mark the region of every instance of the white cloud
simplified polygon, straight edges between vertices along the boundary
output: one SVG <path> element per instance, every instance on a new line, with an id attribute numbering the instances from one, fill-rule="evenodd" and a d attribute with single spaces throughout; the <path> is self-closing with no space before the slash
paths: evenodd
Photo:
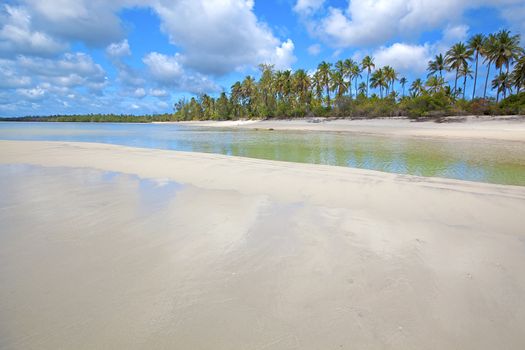
<path id="1" fill-rule="evenodd" d="M 207 74 L 221 75 L 248 66 L 252 66 L 265 62 L 269 62 L 284 66 L 293 61 L 293 44 L 290 39 L 282 42 L 275 37 L 268 26 L 258 20 L 253 11 L 253 1 L 237 0 L 180 0 L 176 2 L 164 0 L 159 0 L 153 7 L 161 19 L 163 31 L 168 34 L 171 43 L 182 48 L 182 57 L 184 65 L 199 72 Z"/>
<path id="2" fill-rule="evenodd" d="M 154 80 L 161 86 L 169 86 L 178 90 L 194 93 L 198 93 L 218 91 L 218 87 L 204 75 L 185 70 L 181 62 L 183 59 L 182 55 L 177 54 L 170 56 L 155 52 L 151 52 L 144 57 L 143 61 L 146 66 L 151 77 Z"/>
<path id="3" fill-rule="evenodd" d="M 396 43 L 387 47 L 381 47 L 373 53 L 376 65 L 378 67 L 389 65 L 401 73 L 407 74 L 408 73 L 415 73 L 420 74 L 425 72 L 427 67 L 427 62 L 432 58 L 432 50 L 430 46 L 426 44 L 424 45 L 413 45 L 402 43 Z"/>
<path id="4" fill-rule="evenodd" d="M 72 87 L 75 86 L 83 86 L 93 89 L 100 89 L 105 85 L 106 81 L 105 72 L 101 66 L 93 61 L 91 57 L 84 53 L 66 53 L 61 58 L 56 60 L 52 59 L 21 56 L 17 58 L 14 62 L 18 72 L 35 78 L 42 82 L 49 82 L 56 85 Z"/>
<path id="5" fill-rule="evenodd" d="M 309 45 L 308 50 L 307 48 L 309 54 L 313 56 L 318 56 L 321 51 L 321 46 L 318 44 L 314 44 L 310 46 Z"/>
<path id="6" fill-rule="evenodd" d="M 120 9 L 149 2 L 150 1 L 116 0 L 111 1 L 99 0 L 19 0 L 29 11 L 34 20 L 35 25 L 40 29 L 44 30 L 49 34 L 66 40 L 77 41 L 81 41 L 90 46 L 102 47 L 119 40 L 123 38 L 124 34 L 121 23 L 117 13 Z"/>
<path id="7" fill-rule="evenodd" d="M 487 6 L 496 8 L 505 19 L 513 26 L 524 28 L 523 19 L 525 0 L 444 0 L 440 1 L 430 0 L 349 0 L 346 8 L 330 7 L 317 13 L 310 11 L 310 16 L 304 20 L 312 36 L 320 38 L 328 45 L 337 48 L 343 48 L 359 46 L 373 47 L 386 42 L 397 36 L 405 38 L 416 38 L 420 33 L 446 25 L 461 29 L 457 24 L 461 22 L 463 14 L 468 10 Z M 303 6 L 303 1 L 297 1 L 295 8 Z"/>
<path id="8" fill-rule="evenodd" d="M 38 31 L 34 31 L 31 27 L 31 16 L 24 8 L 5 5 L 0 10 L 0 54 L 5 56 L 13 54 L 53 55 L 63 50 L 65 45 L 57 41 L 45 33 Z"/>
<path id="9" fill-rule="evenodd" d="M 41 100 L 45 97 L 46 91 L 40 87 L 37 86 L 37 87 L 29 89 L 18 89 L 17 92 L 21 95 L 29 100 Z"/>
<path id="10" fill-rule="evenodd" d="M 151 89 L 150 92 L 151 95 L 157 97 L 165 97 L 169 96 L 168 92 L 164 89 Z"/>
<path id="11" fill-rule="evenodd" d="M 146 96 L 147 94 L 145 89 L 143 88 L 138 88 L 134 91 L 133 95 L 138 98 L 142 98 Z"/>
<path id="12" fill-rule="evenodd" d="M 127 39 L 117 43 L 113 43 L 109 45 L 106 49 L 106 51 L 107 55 L 113 58 L 118 58 L 131 55 L 131 50 Z"/>
<path id="13" fill-rule="evenodd" d="M 294 7 L 294 11 L 302 15 L 309 15 L 321 8 L 325 1 L 326 0 L 298 0 L 295 6 Z"/>
<path id="14" fill-rule="evenodd" d="M 169 84 L 174 84 L 175 81 L 181 78 L 184 72 L 181 62 L 181 56 L 177 54 L 173 56 L 169 56 L 156 52 L 151 52 L 143 58 L 143 62 L 148 68 L 153 78 L 162 83 Z"/>

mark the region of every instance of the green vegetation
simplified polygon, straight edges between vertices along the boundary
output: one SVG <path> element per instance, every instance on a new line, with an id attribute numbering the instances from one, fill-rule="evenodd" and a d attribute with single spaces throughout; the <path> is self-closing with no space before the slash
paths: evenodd
<path id="1" fill-rule="evenodd" d="M 260 78 L 257 82 L 251 75 L 232 85 L 229 95 L 223 92 L 217 99 L 205 94 L 197 98 L 179 100 L 175 105 L 174 120 L 216 120 L 248 118 L 344 117 L 365 118 L 399 116 L 420 117 L 438 117 L 450 115 L 466 115 L 525 114 L 525 75 L 525 51 L 520 45 L 520 35 L 511 35 L 510 31 L 503 30 L 487 36 L 476 34 L 466 43 L 456 43 L 444 55 L 440 54 L 428 63 L 428 75 L 425 80 L 419 79 L 410 82 L 389 66 L 377 67 L 372 56 L 366 56 L 360 63 L 350 59 L 340 60 L 335 63 L 321 62 L 316 71 L 310 74 L 301 68 L 295 72 L 276 70 L 270 65 L 260 65 Z M 486 66 L 485 88 L 482 95 L 479 86 L 479 72 L 482 65 Z M 492 87 L 497 98 L 487 98 L 487 86 Z M 450 72 L 453 77 L 450 83 L 445 80 L 445 72 Z M 466 91 L 468 79 L 472 80 L 472 93 Z M 491 68 L 497 73 L 493 80 L 489 81 Z"/>

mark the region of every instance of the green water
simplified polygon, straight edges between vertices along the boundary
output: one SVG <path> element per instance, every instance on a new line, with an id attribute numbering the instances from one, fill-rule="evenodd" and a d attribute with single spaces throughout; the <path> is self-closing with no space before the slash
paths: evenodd
<path id="1" fill-rule="evenodd" d="M 96 142 L 148 148 L 214 153 L 264 159 L 342 166 L 376 170 L 395 173 L 448 178 L 484 182 L 525 186 L 525 148 L 521 142 L 509 142 L 482 140 L 433 139 L 385 136 L 373 136 L 331 132 L 265 131 L 193 127 L 174 125 L 140 124 L 38 123 L 0 123 L 0 139 L 19 140 L 42 140 Z"/>

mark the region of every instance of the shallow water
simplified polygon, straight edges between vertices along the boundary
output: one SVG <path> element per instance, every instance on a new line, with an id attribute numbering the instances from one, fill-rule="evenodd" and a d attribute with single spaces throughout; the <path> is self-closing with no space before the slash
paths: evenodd
<path id="1" fill-rule="evenodd" d="M 525 149 L 521 143 L 486 140 L 435 139 L 385 136 L 370 136 L 332 132 L 263 131 L 150 124 L 100 124 L 78 123 L 11 123 L 0 123 L 0 139 L 9 140 L 35 140 L 96 142 L 138 147 L 213 153 L 265 159 L 352 167 L 404 174 L 441 177 L 474 181 L 525 186 Z"/>

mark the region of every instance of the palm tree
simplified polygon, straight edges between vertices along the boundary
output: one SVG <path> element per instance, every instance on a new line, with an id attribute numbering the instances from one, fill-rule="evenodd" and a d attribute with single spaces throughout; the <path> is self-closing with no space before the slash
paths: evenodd
<path id="1" fill-rule="evenodd" d="M 432 76 L 426 81 L 425 85 L 430 93 L 436 93 L 441 92 L 445 84 L 445 81 L 443 77 L 439 77 L 435 75 L 433 76 Z"/>
<path id="2" fill-rule="evenodd" d="M 293 89 L 298 95 L 300 104 L 309 104 L 309 94 L 311 83 L 310 78 L 304 69 L 299 69 L 294 73 L 293 78 Z"/>
<path id="3" fill-rule="evenodd" d="M 419 78 L 418 78 L 411 84 L 410 91 L 416 97 L 421 95 L 425 90 L 422 80 Z"/>
<path id="4" fill-rule="evenodd" d="M 321 85 L 324 86 L 327 96 L 327 107 L 331 109 L 330 90 L 330 75 L 332 64 L 331 64 L 324 61 L 318 65 L 317 72 L 319 73 L 319 77 Z"/>
<path id="5" fill-rule="evenodd" d="M 468 46 L 470 50 L 474 53 L 475 57 L 475 68 L 474 83 L 473 90 L 472 99 L 474 99 L 476 94 L 476 89 L 478 73 L 478 67 L 479 57 L 480 55 L 484 56 L 484 50 L 483 52 L 484 47 L 485 37 L 483 34 L 477 34 L 470 38 L 468 42 Z"/>
<path id="6" fill-rule="evenodd" d="M 311 81 L 311 85 L 314 90 L 313 92 L 317 99 L 321 102 L 322 98 L 324 86 L 322 83 L 320 76 L 319 71 L 316 71 L 313 75 Z"/>
<path id="7" fill-rule="evenodd" d="M 434 75 L 439 72 L 440 77 L 442 77 L 442 74 L 443 70 L 447 70 L 446 69 L 445 59 L 442 54 L 440 54 L 435 56 L 434 60 L 429 61 L 428 63 L 428 67 L 427 69 L 429 72 L 428 76 Z"/>
<path id="8" fill-rule="evenodd" d="M 498 50 L 497 43 L 497 39 L 494 34 L 490 34 L 485 40 L 483 46 L 483 50 L 485 58 L 484 61 L 487 65 L 487 72 L 485 81 L 484 92 L 483 98 L 486 99 L 486 96 L 489 78 L 491 66 L 495 59 Z"/>
<path id="9" fill-rule="evenodd" d="M 355 80 L 356 97 L 357 99 L 358 91 L 358 78 L 362 78 L 361 73 L 362 71 L 360 67 L 357 63 L 354 63 L 354 64 L 351 70 L 351 75 Z"/>
<path id="10" fill-rule="evenodd" d="M 517 94 L 521 93 L 521 88 L 525 87 L 525 54 L 523 54 L 517 61 L 512 72 L 511 79 L 511 83 L 515 86 L 517 90 Z"/>
<path id="11" fill-rule="evenodd" d="M 336 70 L 331 72 L 331 90 L 336 92 L 336 99 L 340 99 L 348 90 L 348 82 L 344 79 L 344 75 L 338 70 Z"/>
<path id="12" fill-rule="evenodd" d="M 508 74 L 511 63 L 512 64 L 523 52 L 523 48 L 519 47 L 520 39 L 520 35 L 511 35 L 509 30 L 502 30 L 496 34 L 496 43 L 497 49 L 494 60 L 496 67 L 500 69 L 501 74 L 503 66 L 505 66 Z"/>
<path id="13" fill-rule="evenodd" d="M 402 96 L 404 99 L 405 95 L 405 86 L 407 82 L 407 79 L 405 77 L 401 77 L 399 81 L 402 87 Z"/>
<path id="14" fill-rule="evenodd" d="M 508 73 L 502 72 L 492 80 L 492 87 L 493 89 L 497 89 L 497 97 L 496 102 L 499 102 L 499 99 L 500 93 L 504 93 L 503 94 L 504 99 L 506 96 L 506 90 L 511 87 L 511 84 Z"/>
<path id="15" fill-rule="evenodd" d="M 359 94 L 363 96 L 365 96 L 365 95 L 367 92 L 368 87 L 367 86 L 365 82 L 361 82 L 358 87 Z"/>
<path id="16" fill-rule="evenodd" d="M 247 107 L 249 113 L 252 114 L 251 113 L 253 109 L 252 103 L 254 99 L 256 90 L 256 85 L 255 81 L 251 76 L 247 76 L 243 81 L 241 85 L 241 98 L 243 102 L 243 105 Z"/>
<path id="17" fill-rule="evenodd" d="M 395 79 L 396 81 L 398 77 L 398 73 L 393 68 L 389 66 L 385 66 L 383 69 L 383 74 L 385 75 L 385 79 L 387 83 L 386 95 L 388 95 L 391 87 L 392 91 L 394 90 L 394 85 Z"/>
<path id="18" fill-rule="evenodd" d="M 380 97 L 383 98 L 383 89 L 387 89 L 388 87 L 388 82 L 387 78 L 383 69 L 379 69 L 375 71 L 374 72 L 370 80 L 370 86 L 373 88 L 379 88 L 380 92 Z"/>
<path id="19" fill-rule="evenodd" d="M 367 88 L 366 97 L 368 97 L 369 80 L 370 74 L 373 69 L 375 69 L 374 58 L 370 56 L 365 56 L 367 57 L 364 57 L 361 63 L 362 70 L 367 70 Z"/>
<path id="20" fill-rule="evenodd" d="M 463 99 L 465 99 L 466 85 L 467 77 L 472 78 L 472 71 L 468 65 L 468 64 L 466 65 L 461 67 L 459 74 L 460 77 L 464 77 L 463 86 L 462 93 L 463 91 Z"/>
<path id="21" fill-rule="evenodd" d="M 350 97 L 352 97 L 352 87 L 351 89 L 352 84 L 352 80 L 354 77 L 354 68 L 356 64 L 352 59 L 347 59 L 343 62 L 344 68 L 344 77 L 348 78 L 349 86 L 348 84 L 348 89 L 350 93 Z M 356 89 L 357 91 L 357 87 L 356 85 Z"/>
<path id="22" fill-rule="evenodd" d="M 506 68 L 507 78 L 509 74 L 510 65 L 513 61 L 517 60 L 519 56 L 523 53 L 523 49 L 519 45 L 520 39 L 520 35 L 511 35 L 509 30 L 502 30 L 496 34 L 496 40 L 494 54 L 494 63 L 497 69 L 499 69 L 499 74 L 500 76 L 504 65 Z M 503 95 L 506 96 L 506 89 L 509 87 L 505 84 L 503 84 Z"/>
<path id="23" fill-rule="evenodd" d="M 459 75 L 460 70 L 465 66 L 468 66 L 468 62 L 471 58 L 472 54 L 471 50 L 467 48 L 467 47 L 464 43 L 460 42 L 452 46 L 452 48 L 448 50 L 445 57 L 445 61 L 450 70 L 455 70 L 456 72 L 455 76 L 454 95 L 458 94 L 457 93 L 457 82 Z"/>

